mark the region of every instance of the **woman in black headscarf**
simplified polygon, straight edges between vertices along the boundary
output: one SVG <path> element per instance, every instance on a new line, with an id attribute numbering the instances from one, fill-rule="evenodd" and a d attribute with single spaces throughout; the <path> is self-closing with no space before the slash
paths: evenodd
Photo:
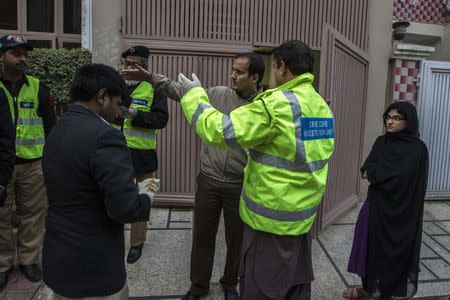
<path id="1" fill-rule="evenodd" d="M 348 271 L 359 275 L 362 279 L 363 288 L 352 288 L 344 291 L 343 297 L 349 299 L 357 299 L 362 296 L 369 296 L 380 299 L 390 299 L 397 297 L 411 298 L 417 291 L 421 242 L 424 200 L 427 186 L 428 162 L 428 153 L 426 145 L 419 137 L 417 112 L 414 106 L 407 102 L 395 102 L 388 107 L 383 116 L 386 133 L 376 139 L 371 151 L 361 169 L 362 177 L 370 182 L 367 199 L 360 212 L 356 226 L 352 250 L 349 261 Z"/>

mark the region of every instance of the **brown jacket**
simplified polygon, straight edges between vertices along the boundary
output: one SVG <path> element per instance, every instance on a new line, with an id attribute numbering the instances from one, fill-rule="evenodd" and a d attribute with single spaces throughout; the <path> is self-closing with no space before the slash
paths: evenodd
<path id="1" fill-rule="evenodd" d="M 222 182 L 238 183 L 243 181 L 244 169 L 247 162 L 247 152 L 244 148 L 223 149 L 217 148 L 201 142 L 201 171 L 209 177 Z M 233 110 L 250 102 L 260 91 L 259 91 L 246 100 L 239 96 L 233 89 L 223 86 L 218 86 L 206 89 L 211 104 L 218 110 L 223 113 L 228 115 Z M 182 94 L 182 89 L 179 83 L 169 79 L 163 75 L 154 73 L 151 77 L 150 82 L 153 86 L 155 90 L 169 98 L 176 101 L 180 101 Z"/>

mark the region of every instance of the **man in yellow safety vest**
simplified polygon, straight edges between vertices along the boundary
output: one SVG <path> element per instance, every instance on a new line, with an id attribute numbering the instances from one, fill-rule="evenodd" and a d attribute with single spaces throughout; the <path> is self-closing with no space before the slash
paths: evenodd
<path id="1" fill-rule="evenodd" d="M 182 108 L 187 119 L 205 143 L 221 147 L 241 147 L 249 149 L 249 157 L 245 172 L 240 204 L 240 215 L 245 224 L 241 257 L 240 280 L 240 299 L 310 299 L 313 276 L 311 253 L 311 238 L 309 233 L 325 189 L 328 170 L 328 162 L 334 150 L 334 133 L 333 116 L 331 110 L 312 85 L 313 55 L 311 49 L 301 41 L 287 41 L 274 50 L 273 59 L 273 71 L 276 87 L 257 95 L 251 103 L 233 110 L 228 116 L 221 113 L 212 106 L 205 91 L 197 77 L 193 73 L 193 82 L 180 73 L 179 82 L 186 92 L 181 100 Z"/>
<path id="2" fill-rule="evenodd" d="M 17 254 L 20 269 L 29 281 L 41 281 L 42 274 L 38 265 L 40 249 L 43 241 L 44 229 L 45 191 L 41 165 L 41 160 L 45 139 L 56 122 L 56 117 L 52 98 L 49 93 L 49 89 L 38 79 L 25 74 L 26 68 L 29 62 L 28 53 L 32 48 L 28 42 L 19 36 L 7 35 L 0 38 L 0 87 L 7 96 L 11 115 L 15 126 L 16 135 L 15 146 L 15 166 L 12 177 L 7 187 L 7 198 L 4 205 L 0 210 L 0 290 L 2 290 L 8 281 L 8 277 L 12 270 L 17 244 Z M 16 244 L 13 237 L 12 216 L 14 201 L 16 208 L 16 213 L 19 223 Z"/>
<path id="3" fill-rule="evenodd" d="M 154 92 L 152 85 L 146 81 L 137 81 L 125 80 L 131 92 L 131 102 L 128 106 L 119 106 L 119 115 L 124 119 L 121 129 L 126 139 L 129 150 L 130 149 L 134 172 L 137 183 L 153 176 L 158 167 L 158 163 L 156 149 L 157 129 L 161 129 L 166 126 L 169 118 L 167 103 L 167 98 L 158 92 Z M 147 222 L 140 222 L 131 224 L 130 237 L 130 249 L 127 258 L 127 263 L 134 263 L 139 259 L 142 254 L 142 249 L 146 239 L 147 227 Z M 148 63 L 149 51 L 146 46 L 137 45 L 128 49 L 122 53 L 122 58 L 121 69 L 135 68 L 139 66 L 148 70 Z"/>

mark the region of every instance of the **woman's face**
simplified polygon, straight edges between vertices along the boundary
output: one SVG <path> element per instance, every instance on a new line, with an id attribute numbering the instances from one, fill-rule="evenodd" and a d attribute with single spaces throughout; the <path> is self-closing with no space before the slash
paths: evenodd
<path id="1" fill-rule="evenodd" d="M 387 132 L 392 133 L 397 133 L 402 131 L 406 129 L 407 127 L 407 121 L 404 116 L 404 115 L 400 113 L 397 109 L 392 109 L 390 110 L 389 110 L 385 118 L 385 125 Z"/>

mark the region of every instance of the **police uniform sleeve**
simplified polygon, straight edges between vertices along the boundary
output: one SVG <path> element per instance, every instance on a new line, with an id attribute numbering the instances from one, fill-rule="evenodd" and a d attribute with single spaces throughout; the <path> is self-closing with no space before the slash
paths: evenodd
<path id="1" fill-rule="evenodd" d="M 50 92 L 49 88 L 43 84 L 40 84 L 38 96 L 39 102 L 38 112 L 41 117 L 43 121 L 44 131 L 46 138 L 55 124 L 57 120 L 55 110 L 55 104 Z"/>
<path id="2" fill-rule="evenodd" d="M 0 127 L 0 206 L 2 206 L 4 202 L 6 196 L 6 192 L 4 190 L 10 179 L 14 168 L 15 151 L 14 150 L 15 143 L 14 142 L 14 128 L 6 96 L 0 88 L 0 118 L 1 122 Z"/>
<path id="3" fill-rule="evenodd" d="M 251 148 L 257 145 L 264 144 L 270 137 L 271 130 L 273 126 L 269 112 L 262 99 L 256 99 L 251 103 L 240 107 L 232 111 L 229 116 L 223 114 L 214 108 L 210 103 L 207 94 L 203 88 L 199 87 L 192 89 L 184 95 L 181 101 L 183 111 L 188 121 L 195 129 L 197 133 L 205 143 L 220 147 L 238 147 Z"/>
<path id="4" fill-rule="evenodd" d="M 159 93 L 155 92 L 154 96 L 154 100 L 152 104 L 149 112 L 145 112 L 138 110 L 136 116 L 132 122 L 133 125 L 145 128 L 156 129 L 160 129 L 164 128 L 167 124 L 169 116 L 168 111 L 167 102 L 167 98 Z"/>

